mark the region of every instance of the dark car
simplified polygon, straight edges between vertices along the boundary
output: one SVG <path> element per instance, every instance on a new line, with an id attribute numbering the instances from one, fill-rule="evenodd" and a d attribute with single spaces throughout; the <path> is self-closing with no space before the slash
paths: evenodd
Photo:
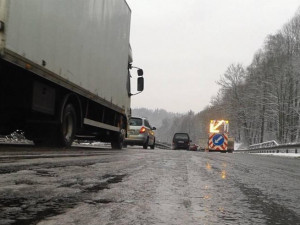
<path id="1" fill-rule="evenodd" d="M 184 149 L 189 150 L 190 143 L 191 141 L 189 135 L 186 133 L 175 133 L 173 137 L 173 140 L 172 149 L 176 150 L 177 149 Z"/>

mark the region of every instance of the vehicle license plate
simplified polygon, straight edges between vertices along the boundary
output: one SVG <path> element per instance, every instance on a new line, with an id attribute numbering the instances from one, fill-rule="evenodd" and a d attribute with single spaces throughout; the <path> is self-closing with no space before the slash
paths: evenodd
<path id="1" fill-rule="evenodd" d="M 178 141 L 178 143 L 184 143 L 184 141 Z"/>

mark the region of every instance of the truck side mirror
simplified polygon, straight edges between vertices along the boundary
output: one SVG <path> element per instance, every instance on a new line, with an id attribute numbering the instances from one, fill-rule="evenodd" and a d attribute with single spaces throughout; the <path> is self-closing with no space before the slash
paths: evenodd
<path id="1" fill-rule="evenodd" d="M 138 76 L 142 76 L 143 74 L 143 70 L 141 69 L 139 69 L 137 70 Z"/>
<path id="2" fill-rule="evenodd" d="M 140 93 L 141 92 L 144 90 L 144 78 L 142 77 L 138 77 L 137 82 L 137 89 Z"/>

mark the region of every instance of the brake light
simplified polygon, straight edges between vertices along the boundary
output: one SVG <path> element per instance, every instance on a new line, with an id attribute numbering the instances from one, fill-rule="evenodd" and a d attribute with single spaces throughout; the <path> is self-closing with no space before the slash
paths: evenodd
<path id="1" fill-rule="evenodd" d="M 140 133 L 145 133 L 146 132 L 146 128 L 144 127 L 143 126 L 140 130 Z"/>

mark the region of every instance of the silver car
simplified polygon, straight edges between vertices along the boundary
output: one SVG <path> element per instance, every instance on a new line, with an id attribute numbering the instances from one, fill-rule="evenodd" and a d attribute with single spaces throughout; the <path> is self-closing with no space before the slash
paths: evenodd
<path id="1" fill-rule="evenodd" d="M 149 122 L 146 118 L 135 117 L 131 117 L 129 121 L 129 128 L 127 138 L 125 138 L 125 144 L 132 145 L 138 145 L 143 146 L 144 149 L 147 149 L 149 145 L 151 149 L 155 149 L 155 135 L 154 130 L 156 130 L 156 128 L 151 126 Z"/>

